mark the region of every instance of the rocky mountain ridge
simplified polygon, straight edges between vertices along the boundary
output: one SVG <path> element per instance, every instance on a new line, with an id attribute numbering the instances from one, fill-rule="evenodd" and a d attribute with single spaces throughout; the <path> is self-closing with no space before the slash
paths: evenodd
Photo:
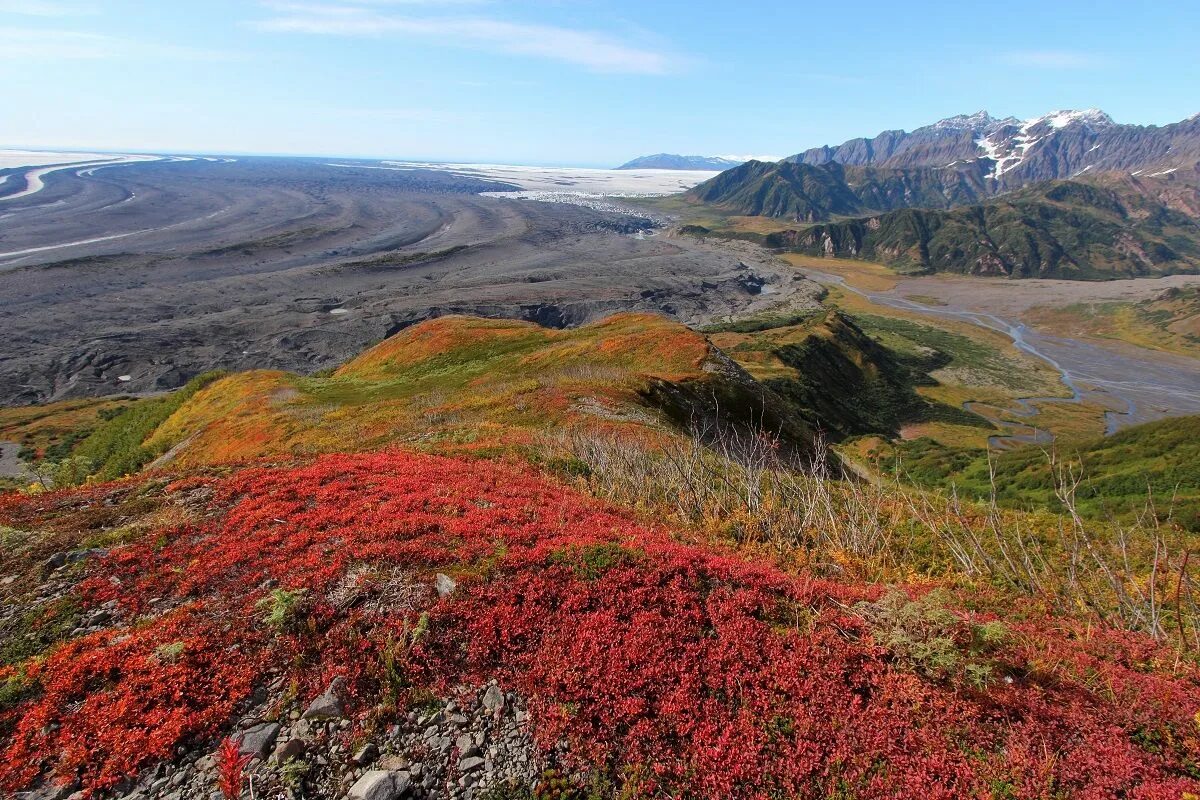
<path id="1" fill-rule="evenodd" d="M 913 131 L 887 130 L 872 138 L 854 138 L 839 145 L 813 148 L 784 159 L 790 162 L 817 166 L 833 162 L 850 165 L 897 169 L 924 168 L 956 171 L 984 181 L 992 194 L 1007 191 L 1039 181 L 1074 178 L 1089 172 L 1121 171 L 1146 176 L 1195 175 L 1200 161 L 1200 114 L 1161 127 L 1121 124 L 1099 109 L 1062 110 L 1023 121 L 1012 117 L 996 118 L 985 111 L 951 117 Z"/>

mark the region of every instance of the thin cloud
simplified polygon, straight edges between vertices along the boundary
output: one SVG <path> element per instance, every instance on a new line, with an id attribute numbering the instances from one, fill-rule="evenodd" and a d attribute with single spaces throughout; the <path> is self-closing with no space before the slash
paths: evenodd
<path id="1" fill-rule="evenodd" d="M 54 2 L 50 0 L 0 0 L 0 14 L 5 14 L 53 18 L 75 16 L 95 13 L 95 9 L 70 3 Z"/>
<path id="2" fill-rule="evenodd" d="M 79 31 L 0 26 L 0 39 L 9 43 L 0 49 L 0 61 L 106 60 L 147 58 L 204 61 L 225 61 L 238 59 L 235 54 L 167 43 L 147 42 Z"/>
<path id="3" fill-rule="evenodd" d="M 678 67 L 677 59 L 663 52 L 630 45 L 602 33 L 547 25 L 517 23 L 482 17 L 415 16 L 381 12 L 361 5 L 274 3 L 265 4 L 277 13 L 275 17 L 250 23 L 252 27 L 268 32 L 365 37 L 419 37 L 445 44 L 516 55 L 545 58 L 578 65 L 594 71 L 645 74 L 666 74 Z M 448 0 L 425 0 L 424 5 L 446 5 Z"/>
<path id="4" fill-rule="evenodd" d="M 1029 50 L 1027 51 L 1015 51 L 1003 54 L 1001 60 L 1010 65 L 1026 67 L 1058 69 L 1084 69 L 1102 66 L 1107 63 L 1107 59 L 1096 54 L 1069 50 Z"/>
<path id="5" fill-rule="evenodd" d="M 471 114 L 453 113 L 434 109 L 422 108 L 337 108 L 327 110 L 332 116 L 366 118 L 382 121 L 443 124 L 457 122 L 463 122 L 476 116 Z"/>

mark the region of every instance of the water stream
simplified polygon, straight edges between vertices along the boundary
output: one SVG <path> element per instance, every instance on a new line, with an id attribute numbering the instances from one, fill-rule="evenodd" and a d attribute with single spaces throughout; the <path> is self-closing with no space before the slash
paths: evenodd
<path id="1" fill-rule="evenodd" d="M 879 305 L 922 314 L 964 321 L 1006 335 L 1017 349 L 1053 367 L 1070 396 L 1018 398 L 1010 408 L 975 402 L 966 402 L 963 407 L 983 417 L 1007 432 L 988 439 L 993 448 L 1007 448 L 1019 443 L 1049 444 L 1054 435 L 1035 424 L 1040 407 L 1049 404 L 1079 404 L 1087 401 L 1105 408 L 1106 433 L 1110 434 L 1123 427 L 1168 416 L 1200 414 L 1200 360 L 1166 353 L 1138 353 L 1132 348 L 1108 348 L 1095 343 L 1041 333 L 1020 322 L 1007 320 L 992 313 L 950 306 L 927 305 L 892 293 L 870 291 L 853 286 L 840 276 L 805 268 L 804 273 L 821 283 L 834 284 Z M 1014 422 L 1012 417 L 1029 421 Z"/>

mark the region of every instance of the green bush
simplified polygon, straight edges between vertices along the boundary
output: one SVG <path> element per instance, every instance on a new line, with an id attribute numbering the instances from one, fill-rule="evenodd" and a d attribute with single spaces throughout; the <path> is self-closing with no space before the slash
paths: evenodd
<path id="1" fill-rule="evenodd" d="M 102 414 L 106 419 L 77 446 L 74 455 L 91 461 L 94 476 L 102 480 L 109 480 L 135 473 L 166 450 L 148 448 L 143 444 L 161 424 L 185 403 L 205 387 L 224 376 L 224 372 L 214 371 L 197 376 L 176 392 L 160 397 L 141 399 L 110 414 Z"/>

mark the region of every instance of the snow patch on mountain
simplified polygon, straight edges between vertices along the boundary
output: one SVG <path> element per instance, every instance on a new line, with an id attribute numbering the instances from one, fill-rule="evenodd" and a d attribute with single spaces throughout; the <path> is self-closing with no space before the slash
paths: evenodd
<path id="1" fill-rule="evenodd" d="M 1109 115 L 1098 109 L 1081 110 L 1060 110 L 1021 122 L 1015 132 L 1010 133 L 1002 128 L 977 139 L 974 144 L 982 151 L 978 158 L 995 162 L 992 170 L 987 174 L 987 178 L 996 179 L 1021 165 L 1036 146 L 1045 140 L 1054 136 L 1056 132 L 1077 125 L 1085 125 L 1092 129 L 1105 128 L 1116 124 Z M 1093 152 L 1101 145 L 1097 144 L 1086 152 Z"/>
<path id="2" fill-rule="evenodd" d="M 1044 116 L 1026 122 L 1027 127 L 1032 127 L 1038 123 L 1045 122 L 1055 129 L 1062 129 L 1076 123 L 1080 123 L 1099 128 L 1115 125 L 1114 120 L 1106 113 L 1099 109 L 1094 108 L 1080 111 L 1072 110 L 1060 110 Z"/>

